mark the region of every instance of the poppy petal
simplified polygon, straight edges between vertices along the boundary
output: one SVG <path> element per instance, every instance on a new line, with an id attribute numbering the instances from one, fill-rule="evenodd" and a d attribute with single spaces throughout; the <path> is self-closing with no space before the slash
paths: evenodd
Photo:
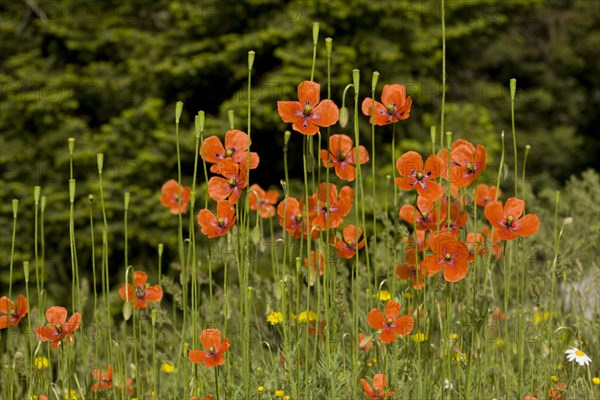
<path id="1" fill-rule="evenodd" d="M 353 141 L 349 136 L 340 134 L 335 134 L 330 137 L 329 142 L 329 149 L 332 154 L 336 157 L 340 154 L 344 156 L 349 153 L 353 146 Z"/>
<path id="2" fill-rule="evenodd" d="M 524 237 L 529 236 L 535 233 L 539 230 L 540 225 L 540 221 L 538 217 L 534 214 L 528 214 L 523 217 L 515 222 L 512 227 L 513 231 L 518 235 Z"/>
<path id="3" fill-rule="evenodd" d="M 521 216 L 525 208 L 525 203 L 523 200 L 512 197 L 507 199 L 504 208 L 503 219 L 505 219 L 510 216 L 511 216 L 516 220 Z"/>
<path id="4" fill-rule="evenodd" d="M 225 149 L 222 144 L 220 139 L 216 136 L 210 136 L 204 140 L 200 150 L 200 155 L 206 163 L 211 163 L 213 164 L 218 163 L 226 157 L 225 153 Z"/>
<path id="5" fill-rule="evenodd" d="M 147 279 L 147 274 L 143 271 L 141 271 L 137 270 L 139 271 L 134 271 L 134 285 L 143 287 L 146 285 Z"/>
<path id="6" fill-rule="evenodd" d="M 232 150 L 236 153 L 239 152 L 244 154 L 251 144 L 248 135 L 244 132 L 240 130 L 228 130 L 225 135 L 225 146 L 226 150 Z"/>
<path id="7" fill-rule="evenodd" d="M 47 319 L 50 324 L 65 324 L 67 316 L 67 312 L 66 308 L 58 306 L 52 306 L 46 310 L 45 314 Z"/>
<path id="8" fill-rule="evenodd" d="M 145 296 L 146 300 L 150 301 L 157 302 L 161 300 L 163 296 L 163 292 L 162 288 L 158 285 L 154 285 L 149 287 L 145 289 Z"/>
<path id="9" fill-rule="evenodd" d="M 299 102 L 301 106 L 308 105 L 314 107 L 319 103 L 320 97 L 320 84 L 312 81 L 304 81 L 298 85 L 298 96 Z"/>
<path id="10" fill-rule="evenodd" d="M 390 300 L 386 303 L 385 312 L 385 317 L 387 318 L 396 319 L 400 313 L 401 306 L 400 303 L 394 300 Z"/>
<path id="11" fill-rule="evenodd" d="M 368 324 L 374 329 L 380 329 L 385 328 L 385 324 L 386 320 L 383 314 L 380 310 L 376 309 L 372 309 L 368 314 L 367 319 Z"/>
<path id="12" fill-rule="evenodd" d="M 301 104 L 297 101 L 278 101 L 277 104 L 278 112 L 283 122 L 288 123 L 294 123 L 299 120 L 302 120 L 303 108 Z"/>
<path id="13" fill-rule="evenodd" d="M 318 106 L 313 109 L 311 113 L 311 122 L 315 125 L 322 127 L 326 127 L 330 126 L 334 124 L 338 121 L 339 117 L 339 110 L 336 104 L 331 100 L 324 100 L 318 104 Z"/>

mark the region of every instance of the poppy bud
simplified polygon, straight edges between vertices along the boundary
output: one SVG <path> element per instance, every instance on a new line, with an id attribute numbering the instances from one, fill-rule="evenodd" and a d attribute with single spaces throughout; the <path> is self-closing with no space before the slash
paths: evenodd
<path id="1" fill-rule="evenodd" d="M 97 160 L 98 170 L 100 175 L 102 174 L 103 166 L 103 162 L 104 158 L 102 153 L 98 153 L 97 156 Z"/>
<path id="2" fill-rule="evenodd" d="M 130 192 L 125 192 L 124 195 L 124 209 L 126 212 L 129 208 L 130 198 Z"/>
<path id="3" fill-rule="evenodd" d="M 327 56 L 329 59 L 331 57 L 332 49 L 332 38 L 329 37 L 325 39 L 326 46 Z"/>
<path id="4" fill-rule="evenodd" d="M 176 124 L 178 124 L 182 113 L 183 106 L 183 102 L 179 101 L 176 104 L 175 120 Z"/>
<path id="5" fill-rule="evenodd" d="M 34 189 L 34 200 L 36 207 L 39 203 L 39 199 L 40 197 L 41 187 L 40 186 L 35 186 Z"/>
<path id="6" fill-rule="evenodd" d="M 248 69 L 251 70 L 253 66 L 255 56 L 255 52 L 252 50 L 248 52 Z"/>
<path id="7" fill-rule="evenodd" d="M 227 112 L 230 129 L 233 130 L 235 125 L 234 115 L 234 111 L 232 110 L 228 110 L 228 112 Z"/>
<path id="8" fill-rule="evenodd" d="M 74 201 L 76 185 L 76 183 L 75 179 L 69 179 L 69 191 L 70 203 L 73 203 Z"/>
<path id="9" fill-rule="evenodd" d="M 359 69 L 355 69 L 352 71 L 353 77 L 353 82 L 355 93 L 358 93 L 360 82 L 360 71 Z"/>
<path id="10" fill-rule="evenodd" d="M 74 150 L 75 142 L 75 138 L 71 138 L 73 137 L 69 138 L 68 139 L 68 145 L 69 153 L 72 157 Z"/>
<path id="11" fill-rule="evenodd" d="M 18 199 L 13 199 L 12 202 L 13 217 L 16 219 L 17 218 L 17 214 L 19 201 Z"/>
<path id="12" fill-rule="evenodd" d="M 25 281 L 28 282 L 29 280 L 29 261 L 23 261 L 23 266 Z"/>
<path id="13" fill-rule="evenodd" d="M 42 195 L 41 198 L 41 212 L 44 212 L 46 203 L 46 196 Z"/>
<path id="14" fill-rule="evenodd" d="M 340 108 L 339 115 L 339 123 L 341 128 L 345 128 L 347 125 L 349 117 L 349 113 L 347 107 L 344 106 Z"/>
<path id="15" fill-rule="evenodd" d="M 510 81 L 510 92 L 511 100 L 513 100 L 515 99 L 516 89 L 516 80 L 517 79 L 513 78 Z"/>
<path id="16" fill-rule="evenodd" d="M 430 133 L 431 141 L 435 147 L 436 141 L 436 126 L 431 126 L 430 129 Z"/>
<path id="17" fill-rule="evenodd" d="M 371 85 L 373 94 L 374 96 L 375 89 L 378 81 L 379 75 L 380 75 L 378 71 L 374 71 L 373 73 L 372 80 L 372 85 Z"/>
<path id="18" fill-rule="evenodd" d="M 312 30 L 313 36 L 313 44 L 316 46 L 318 42 L 319 30 L 319 22 L 315 21 L 314 23 L 313 21 L 313 32 Z"/>

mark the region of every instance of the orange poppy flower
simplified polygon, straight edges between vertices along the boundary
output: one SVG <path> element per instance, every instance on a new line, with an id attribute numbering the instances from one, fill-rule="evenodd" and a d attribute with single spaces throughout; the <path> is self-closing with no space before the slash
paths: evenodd
<path id="1" fill-rule="evenodd" d="M 181 189 L 179 189 L 180 185 L 178 184 L 176 180 L 172 179 L 163 184 L 161 191 L 160 202 L 166 207 L 170 208 L 171 214 L 179 214 L 178 193 L 180 190 L 181 196 L 181 213 L 184 214 L 187 212 L 187 208 L 190 198 L 191 192 L 190 188 L 185 186 L 181 185 Z"/>
<path id="2" fill-rule="evenodd" d="M 225 338 L 222 342 L 222 336 L 220 330 L 212 328 L 203 330 L 200 335 L 200 342 L 206 351 L 196 350 L 189 350 L 188 357 L 192 363 L 197 364 L 204 363 L 206 368 L 211 368 L 225 363 L 225 359 L 223 355 L 230 347 L 230 343 L 229 338 Z"/>
<path id="3" fill-rule="evenodd" d="M 208 183 L 208 193 L 210 198 L 216 201 L 227 200 L 231 204 L 235 204 L 241 195 L 243 190 L 247 185 L 247 171 L 245 168 L 241 168 L 239 164 L 230 158 L 228 158 L 219 164 L 216 169 L 221 176 L 211 177 Z"/>
<path id="4" fill-rule="evenodd" d="M 67 323 L 67 312 L 66 308 L 58 306 L 52 306 L 46 310 L 45 314 L 49 325 L 39 327 L 35 328 L 35 333 L 42 342 L 50 341 L 52 349 L 56 349 L 60 345 L 62 340 L 74 341 L 73 333 L 79 328 L 81 321 L 81 315 L 77 312 L 72 315 Z"/>
<path id="5" fill-rule="evenodd" d="M 426 197 L 418 196 L 417 199 L 417 205 L 416 209 L 412 204 L 403 205 L 400 210 L 399 215 L 401 219 L 405 221 L 410 225 L 415 225 L 417 230 L 429 230 L 434 231 L 437 229 L 438 221 L 445 221 L 446 211 L 442 206 L 441 211 L 441 218 L 438 218 L 438 207 L 433 204 L 435 203 Z"/>
<path id="6" fill-rule="evenodd" d="M 522 400 L 538 400 L 537 397 L 528 395 L 525 395 Z"/>
<path id="7" fill-rule="evenodd" d="M 501 196 L 501 191 L 495 186 L 489 186 L 485 184 L 479 184 L 476 188 L 476 204 L 480 206 L 484 207 L 488 204 L 496 199 L 496 192 L 499 198 L 500 194 Z"/>
<path id="8" fill-rule="evenodd" d="M 162 289 L 159 285 L 147 286 L 147 274 L 142 271 L 134 271 L 133 277 L 134 279 L 134 285 L 128 284 L 123 284 L 119 290 L 120 297 L 125 301 L 135 301 L 133 307 L 137 309 L 142 309 L 147 307 L 147 301 L 158 302 L 162 299 L 163 293 Z"/>
<path id="9" fill-rule="evenodd" d="M 373 308 L 368 314 L 367 321 L 370 326 L 375 329 L 381 330 L 379 337 L 382 343 L 387 344 L 394 342 L 396 339 L 396 335 L 406 335 L 410 333 L 414 325 L 414 321 L 413 317 L 407 315 L 399 317 L 401 305 L 395 300 L 390 300 L 386 303 L 385 312 L 385 316 L 380 310 Z"/>
<path id="10" fill-rule="evenodd" d="M 223 200 L 217 202 L 217 212 L 216 217 L 212 212 L 207 209 L 200 210 L 197 216 L 197 221 L 201 228 L 201 232 L 206 235 L 209 239 L 225 235 L 231 228 L 234 224 L 236 219 L 235 210 L 233 206 L 228 202 Z"/>
<path id="11" fill-rule="evenodd" d="M 468 260 L 471 263 L 475 261 L 475 254 L 480 255 L 485 254 L 485 250 L 484 239 L 483 235 L 481 233 L 469 232 L 466 238 L 466 242 L 468 249 L 469 253 Z"/>
<path id="12" fill-rule="evenodd" d="M 323 276 L 324 272 L 325 262 L 324 255 L 322 251 L 317 251 L 311 250 L 311 260 L 310 269 L 309 266 L 309 261 L 306 257 L 303 262 L 305 267 L 309 269 L 309 285 L 313 286 L 318 275 L 319 276 Z M 319 268 L 317 273 L 317 264 Z"/>
<path id="13" fill-rule="evenodd" d="M 355 256 L 357 249 L 362 249 L 365 244 L 365 240 L 363 236 L 362 229 L 357 227 L 353 225 L 347 225 L 342 232 L 342 239 L 336 236 L 331 238 L 331 244 L 337 248 L 336 254 L 340 257 L 348 259 L 352 258 Z M 358 238 L 358 245 L 357 242 L 357 236 Z"/>
<path id="14" fill-rule="evenodd" d="M 406 97 L 406 89 L 404 85 L 396 84 L 384 85 L 381 96 L 382 103 L 375 101 L 375 112 L 370 121 L 376 125 L 381 126 L 393 123 L 409 118 L 412 101 L 411 97 Z M 370 116 L 373 108 L 373 100 L 368 97 L 362 101 L 361 109 L 364 115 Z"/>
<path id="15" fill-rule="evenodd" d="M 391 391 L 385 392 L 387 384 L 387 382 L 385 374 L 376 374 L 373 379 L 373 383 L 372 387 L 365 379 L 360 379 L 364 392 L 366 396 L 372 399 L 378 399 L 390 397 L 396 392 Z"/>
<path id="16" fill-rule="evenodd" d="M 323 148 L 321 151 L 321 157 L 323 164 L 326 168 L 335 167 L 335 174 L 341 179 L 348 181 L 353 181 L 356 175 L 355 166 L 357 163 L 363 164 L 369 161 L 369 155 L 365 147 L 361 145 L 357 149 L 352 147 L 353 143 L 352 139 L 346 135 L 337 134 L 330 136 L 329 143 L 329 152 Z"/>
<path id="17" fill-rule="evenodd" d="M 247 134 L 239 130 L 228 130 L 225 135 L 225 145 L 223 146 L 220 139 L 216 136 L 210 136 L 204 140 L 200 150 L 200 155 L 206 163 L 214 164 L 210 169 L 212 173 L 217 173 L 217 169 L 219 164 L 228 158 L 232 159 L 244 169 L 248 161 L 248 151 L 251 143 Z M 250 152 L 250 162 L 249 169 L 256 169 L 259 163 L 259 158 L 258 154 L 254 152 Z"/>
<path id="18" fill-rule="evenodd" d="M 280 226 L 284 227 L 289 234 L 296 238 L 300 238 L 304 231 L 305 221 L 300 204 L 296 198 L 288 197 L 278 204 L 277 210 L 279 217 Z"/>
<path id="19" fill-rule="evenodd" d="M 450 216 L 449 223 L 445 218 L 441 221 L 440 230 L 446 232 L 450 232 L 457 237 L 459 234 L 460 228 L 466 224 L 468 219 L 468 215 L 464 212 L 462 210 L 459 202 L 455 200 L 452 200 L 450 206 Z M 442 203 L 442 209 L 447 211 L 448 207 L 447 198 L 443 198 Z"/>
<path id="20" fill-rule="evenodd" d="M 358 349 L 361 351 L 365 351 L 365 352 L 369 350 L 373 347 L 373 344 L 372 337 L 366 338 L 368 337 L 362 332 L 358 334 Z"/>
<path id="21" fill-rule="evenodd" d="M 416 289 L 423 289 L 424 285 L 424 278 L 426 274 L 425 267 L 421 264 L 417 265 L 413 264 L 407 262 L 403 264 L 397 264 L 396 269 L 396 275 L 399 279 L 406 280 L 411 279 L 413 288 Z"/>
<path id="22" fill-rule="evenodd" d="M 318 323 L 318 327 L 317 325 L 317 321 L 309 321 L 309 325 L 308 332 L 309 335 L 314 336 L 323 337 L 325 332 L 326 322 L 327 321 L 323 320 Z"/>
<path id="23" fill-rule="evenodd" d="M 474 182 L 485 167 L 487 162 L 487 152 L 484 146 L 480 145 L 475 146 L 471 143 L 463 139 L 457 139 L 452 145 L 450 156 L 450 180 L 452 184 L 458 187 L 465 187 Z M 443 149 L 437 154 L 447 163 L 448 156 L 447 149 Z"/>
<path id="24" fill-rule="evenodd" d="M 494 241 L 498 238 L 505 240 L 513 240 L 518 236 L 526 237 L 535 233 L 539 230 L 540 222 L 538 218 L 535 214 L 528 214 L 522 217 L 525 207 L 525 201 L 515 198 L 508 198 L 503 208 L 501 201 L 495 201 L 488 204 L 485 208 L 484 213 L 489 222 L 495 229 Z"/>
<path id="25" fill-rule="evenodd" d="M 552 385 L 549 389 L 548 394 L 548 398 L 551 399 L 558 400 L 562 399 L 563 392 L 567 391 L 566 390 L 567 385 L 564 383 L 560 383 L 556 385 Z"/>
<path id="26" fill-rule="evenodd" d="M 459 281 L 465 277 L 468 271 L 468 249 L 466 244 L 460 241 L 450 232 L 442 232 L 433 237 L 430 242 L 430 249 L 435 253 L 426 257 L 423 261 L 427 275 L 433 275 L 444 269 L 443 274 L 446 281 L 451 282 L 455 282 Z"/>
<path id="27" fill-rule="evenodd" d="M 420 154 L 413 151 L 409 151 L 401 156 L 395 164 L 400 176 L 395 179 L 395 184 L 403 190 L 411 190 L 416 189 L 419 195 L 424 197 L 434 202 L 443 196 L 443 189 L 441 185 L 433 180 L 442 174 L 444 163 L 441 158 L 436 155 L 429 156 L 424 167 L 422 158 Z"/>
<path id="28" fill-rule="evenodd" d="M 275 190 L 270 190 L 266 192 L 257 184 L 253 184 L 249 189 L 249 208 L 258 212 L 259 215 L 263 218 L 269 218 L 275 215 L 275 209 L 274 205 L 278 202 L 279 193 Z"/>
<path id="29" fill-rule="evenodd" d="M 322 229 L 328 229 L 335 228 L 342 224 L 343 218 L 347 216 L 351 209 L 354 196 L 354 190 L 348 186 L 343 186 L 338 195 L 337 188 L 333 183 L 326 184 L 325 182 L 320 184 L 317 192 L 313 196 L 309 197 L 308 202 L 309 217 L 311 222 L 311 228 L 316 226 Z"/>
<path id="30" fill-rule="evenodd" d="M 112 366 L 108 366 L 105 375 L 104 371 L 96 369 L 92 371 L 92 376 L 98 381 L 93 384 L 91 388 L 92 392 L 96 392 L 100 390 L 108 389 L 112 388 L 113 384 L 112 371 Z"/>
<path id="31" fill-rule="evenodd" d="M 17 303 L 16 308 L 14 303 L 6 296 L 0 297 L 0 329 L 5 329 L 10 326 L 14 326 L 18 325 L 21 320 L 28 312 L 28 302 L 24 295 L 19 295 L 17 298 Z"/>
<path id="32" fill-rule="evenodd" d="M 298 97 L 299 101 L 277 101 L 278 112 L 283 121 L 287 123 L 292 123 L 292 129 L 305 135 L 313 135 L 317 133 L 320 127 L 327 127 L 337 123 L 339 116 L 339 110 L 333 101 L 327 99 L 320 102 L 320 84 L 310 81 L 304 81 L 298 85 Z"/>

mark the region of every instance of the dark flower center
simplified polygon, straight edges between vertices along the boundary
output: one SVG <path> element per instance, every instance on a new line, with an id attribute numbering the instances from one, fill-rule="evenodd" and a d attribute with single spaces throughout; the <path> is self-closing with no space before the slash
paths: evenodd
<path id="1" fill-rule="evenodd" d="M 387 105 L 387 110 L 390 115 L 394 115 L 396 110 L 396 106 L 393 102 L 392 104 Z"/>
<path id="2" fill-rule="evenodd" d="M 55 323 L 54 326 L 55 324 L 55 328 L 58 334 L 62 333 L 62 324 L 60 323 Z"/>
<path id="3" fill-rule="evenodd" d="M 470 162 L 466 164 L 466 167 L 467 171 L 471 172 L 472 174 L 475 170 L 475 166 Z"/>
<path id="4" fill-rule="evenodd" d="M 216 350 L 214 346 L 210 346 L 208 350 L 208 352 L 212 355 L 216 354 Z"/>
<path id="5" fill-rule="evenodd" d="M 346 159 L 346 155 L 341 151 L 338 151 L 337 153 L 337 157 L 339 161 L 344 161 Z"/>
<path id="6" fill-rule="evenodd" d="M 138 285 L 138 286 L 135 287 L 135 296 L 139 298 L 143 298 L 145 295 L 145 290 L 143 286 Z"/>

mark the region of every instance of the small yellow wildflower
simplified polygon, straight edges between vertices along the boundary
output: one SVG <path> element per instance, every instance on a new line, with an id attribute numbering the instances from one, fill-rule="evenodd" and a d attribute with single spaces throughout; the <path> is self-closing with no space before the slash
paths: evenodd
<path id="1" fill-rule="evenodd" d="M 403 295 L 404 298 L 408 300 L 409 300 L 413 297 L 411 293 L 409 292 L 405 292 Z"/>
<path id="2" fill-rule="evenodd" d="M 290 398 L 290 396 L 288 395 L 286 395 L 282 398 L 285 400 L 289 400 Z"/>
<path id="3" fill-rule="evenodd" d="M 160 370 L 168 374 L 174 373 L 177 369 L 173 363 L 169 362 L 166 362 L 162 364 Z"/>
<path id="4" fill-rule="evenodd" d="M 376 357 L 373 357 L 371 360 L 371 361 L 373 364 L 377 364 L 378 361 Z"/>
<path id="5" fill-rule="evenodd" d="M 542 314 L 538 311 L 536 311 L 534 315 L 534 323 L 537 324 L 541 323 L 542 319 Z"/>
<path id="6" fill-rule="evenodd" d="M 454 361 L 459 362 L 466 362 L 467 360 L 466 354 L 461 352 L 455 352 L 453 356 Z"/>
<path id="7" fill-rule="evenodd" d="M 367 363 L 367 367 L 372 367 L 373 364 L 369 362 Z"/>
<path id="8" fill-rule="evenodd" d="M 67 400 L 77 400 L 77 392 L 73 389 L 72 389 L 69 391 L 65 389 L 64 392 L 64 399 Z"/>
<path id="9" fill-rule="evenodd" d="M 258 386 L 257 391 L 262 393 L 264 391 L 264 387 L 262 386 Z"/>
<path id="10" fill-rule="evenodd" d="M 381 290 L 380 292 L 379 290 L 378 296 L 379 300 L 383 301 L 387 301 L 391 299 L 391 294 L 389 291 L 385 290 Z"/>
<path id="11" fill-rule="evenodd" d="M 304 323 L 308 321 L 316 321 L 317 317 L 317 315 L 314 311 L 306 310 L 300 313 L 297 318 L 297 322 Z"/>
<path id="12" fill-rule="evenodd" d="M 551 381 L 556 383 L 557 382 L 559 381 L 559 377 L 555 375 L 551 375 L 550 378 Z"/>
<path id="13" fill-rule="evenodd" d="M 275 325 L 283 323 L 284 319 L 283 313 L 275 311 L 267 315 L 266 319 L 271 325 Z"/>
<path id="14" fill-rule="evenodd" d="M 451 335 L 451 339 L 454 341 L 458 340 L 460 337 L 461 336 L 457 333 L 452 333 Z"/>
<path id="15" fill-rule="evenodd" d="M 39 357 L 35 357 L 34 362 L 35 367 L 38 369 L 43 369 L 48 368 L 49 364 L 49 362 L 48 358 L 41 356 L 37 356 Z"/>
<path id="16" fill-rule="evenodd" d="M 504 339 L 499 337 L 495 339 L 495 344 L 498 349 L 503 348 L 504 344 Z"/>
<path id="17" fill-rule="evenodd" d="M 282 390 L 276 390 L 275 392 L 275 396 L 278 397 L 282 398 L 284 396 L 285 392 Z"/>
<path id="18" fill-rule="evenodd" d="M 422 332 L 416 332 L 410 336 L 411 340 L 415 342 L 416 343 L 421 343 L 427 340 L 427 336 Z"/>
<path id="19" fill-rule="evenodd" d="M 596 377 L 592 378 L 592 383 L 595 385 L 600 385 L 600 377 Z"/>

